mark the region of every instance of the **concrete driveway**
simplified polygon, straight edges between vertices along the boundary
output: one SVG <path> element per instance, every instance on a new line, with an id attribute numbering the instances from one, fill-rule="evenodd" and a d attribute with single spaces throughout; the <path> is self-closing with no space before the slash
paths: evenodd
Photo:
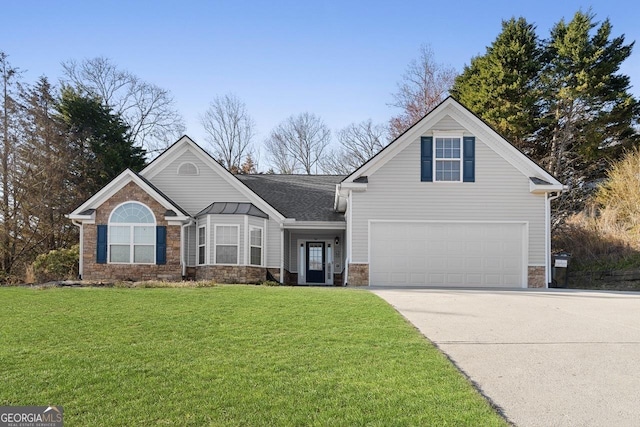
<path id="1" fill-rule="evenodd" d="M 480 290 L 398 289 L 371 288 L 374 293 L 385 299 L 443 351 L 505 415 L 508 420 L 519 426 L 640 426 L 640 293 L 619 293 L 599 291 L 547 290 Z"/>

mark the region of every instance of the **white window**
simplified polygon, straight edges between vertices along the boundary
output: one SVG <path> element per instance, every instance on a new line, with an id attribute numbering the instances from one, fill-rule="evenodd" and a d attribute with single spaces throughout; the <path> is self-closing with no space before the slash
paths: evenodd
<path id="1" fill-rule="evenodd" d="M 187 176 L 195 176 L 199 175 L 199 170 L 197 166 L 193 163 L 189 162 L 183 162 L 178 166 L 177 173 L 178 175 Z"/>
<path id="2" fill-rule="evenodd" d="M 461 182 L 462 149 L 460 137 L 435 137 L 435 175 L 435 181 L 442 181 Z"/>
<path id="3" fill-rule="evenodd" d="M 216 264 L 238 264 L 238 253 L 239 231 L 239 227 L 235 225 L 217 225 L 215 228 L 215 260 Z"/>
<path id="4" fill-rule="evenodd" d="M 111 214 L 109 221 L 108 239 L 109 243 L 109 263 L 128 263 L 151 264 L 155 263 L 156 224 L 154 215 L 149 208 L 139 202 L 127 202 L 117 207 Z"/>
<path id="5" fill-rule="evenodd" d="M 263 248 L 262 238 L 263 232 L 262 228 L 256 227 L 250 227 L 250 264 L 260 266 L 262 265 L 262 246 Z"/>
<path id="6" fill-rule="evenodd" d="M 205 260 L 206 236 L 206 226 L 202 226 L 198 228 L 198 264 L 200 265 L 205 264 Z"/>

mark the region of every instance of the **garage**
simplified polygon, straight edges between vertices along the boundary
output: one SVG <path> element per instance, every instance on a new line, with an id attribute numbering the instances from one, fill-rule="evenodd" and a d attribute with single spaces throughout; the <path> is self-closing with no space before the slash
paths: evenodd
<path id="1" fill-rule="evenodd" d="M 396 222 L 371 220 L 370 225 L 370 284 L 376 286 L 520 287 L 526 287 L 527 245 L 527 224 L 520 222 L 424 222 L 414 221 Z"/>

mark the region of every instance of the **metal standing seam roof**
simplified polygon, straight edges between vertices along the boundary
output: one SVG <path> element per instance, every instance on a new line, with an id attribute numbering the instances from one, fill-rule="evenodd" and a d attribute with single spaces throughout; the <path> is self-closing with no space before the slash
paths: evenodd
<path id="1" fill-rule="evenodd" d="M 243 215 L 248 215 L 268 219 L 268 215 L 254 205 L 250 203 L 226 202 L 214 202 L 194 216 L 197 217 L 208 214 L 220 214 Z"/>
<path id="2" fill-rule="evenodd" d="M 265 174 L 252 174 L 248 175 L 237 175 L 237 178 L 287 218 L 293 218 L 299 221 L 344 221 L 344 214 L 338 213 L 333 210 L 336 185 L 344 179 L 345 175 L 287 175 Z"/>

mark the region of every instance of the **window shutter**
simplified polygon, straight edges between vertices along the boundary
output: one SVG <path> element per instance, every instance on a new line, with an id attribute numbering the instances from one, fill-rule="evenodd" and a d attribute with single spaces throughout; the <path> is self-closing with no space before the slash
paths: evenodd
<path id="1" fill-rule="evenodd" d="M 100 264 L 105 264 L 107 261 L 107 225 L 97 225 L 97 243 L 96 258 L 96 262 Z"/>
<path id="2" fill-rule="evenodd" d="M 463 137 L 463 182 L 475 182 L 475 137 Z"/>
<path id="3" fill-rule="evenodd" d="M 421 182 L 433 182 L 433 137 L 421 137 Z"/>
<path id="4" fill-rule="evenodd" d="M 166 264 L 166 226 L 156 226 L 156 264 L 161 265 Z"/>

